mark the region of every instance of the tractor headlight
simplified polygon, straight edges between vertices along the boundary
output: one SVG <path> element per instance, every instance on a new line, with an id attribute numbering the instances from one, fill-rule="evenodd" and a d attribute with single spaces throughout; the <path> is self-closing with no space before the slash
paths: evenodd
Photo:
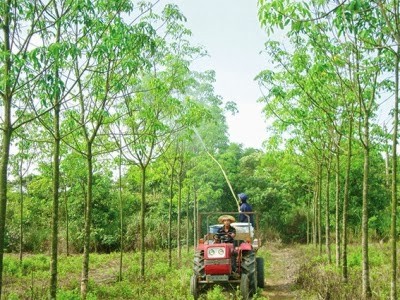
<path id="1" fill-rule="evenodd" d="M 225 248 L 223 247 L 211 247 L 213 248 L 208 248 L 208 257 L 211 258 L 224 258 L 225 256 Z"/>

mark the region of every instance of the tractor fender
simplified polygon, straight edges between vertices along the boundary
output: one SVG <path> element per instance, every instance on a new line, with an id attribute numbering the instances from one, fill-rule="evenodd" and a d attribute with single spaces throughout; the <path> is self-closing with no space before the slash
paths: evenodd
<path id="1" fill-rule="evenodd" d="M 246 242 L 244 242 L 239 245 L 239 250 L 243 251 L 252 250 L 253 250 L 252 245 Z"/>
<path id="2" fill-rule="evenodd" d="M 203 244 L 198 244 L 196 248 L 196 251 L 204 251 L 205 250 L 207 245 Z"/>

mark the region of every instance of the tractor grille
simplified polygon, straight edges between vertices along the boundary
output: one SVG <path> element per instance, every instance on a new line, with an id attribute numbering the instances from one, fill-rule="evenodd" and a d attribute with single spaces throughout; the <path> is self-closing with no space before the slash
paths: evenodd
<path id="1" fill-rule="evenodd" d="M 230 264 L 230 259 L 215 259 L 213 260 L 206 260 L 204 261 L 204 265 L 223 265 Z"/>

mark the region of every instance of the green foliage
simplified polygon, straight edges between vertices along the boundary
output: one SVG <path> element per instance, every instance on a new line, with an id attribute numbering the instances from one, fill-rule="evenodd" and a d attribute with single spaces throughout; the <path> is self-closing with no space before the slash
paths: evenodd
<path id="1" fill-rule="evenodd" d="M 19 261 L 15 259 L 8 259 L 6 256 L 6 258 L 3 262 L 4 273 L 12 274 L 15 276 L 21 276 L 22 272 L 20 272 L 21 270 Z"/>
<path id="2" fill-rule="evenodd" d="M 169 4 L 158 10 L 145 2 L 103 1 L 72 1 L 64 14 L 54 19 L 53 7 L 34 6 L 26 2 L 12 2 L 14 29 L 13 53 L 1 52 L 3 60 L 12 59 L 1 83 L 2 95 L 9 96 L 5 89 L 11 82 L 14 92 L 11 105 L 17 139 L 13 140 L 18 149 L 12 163 L 13 175 L 19 175 L 22 168 L 17 164 L 30 157 L 36 167 L 35 173 L 25 178 L 21 194 L 17 183 L 13 182 L 7 196 L 8 203 L 5 236 L 5 251 L 19 251 L 20 225 L 22 225 L 24 258 L 21 264 L 7 257 L 4 266 L 4 273 L 30 287 L 24 294 L 10 293 L 9 298 L 45 295 L 44 279 L 49 262 L 46 256 L 33 258 L 25 253 L 45 253 L 50 248 L 53 170 L 50 145 L 44 142 L 53 139 L 54 101 L 61 101 L 61 175 L 59 232 L 60 252 L 65 253 L 67 234 L 70 252 L 79 253 L 83 248 L 83 227 L 89 183 L 93 190 L 90 250 L 99 253 L 108 252 L 114 260 L 122 238 L 124 250 L 147 249 L 149 283 L 145 290 L 139 283 L 137 289 L 131 282 L 141 282 L 138 255 L 132 253 L 123 281 L 115 283 L 117 271 L 105 257 L 93 255 L 90 263 L 97 269 L 103 264 L 109 268 L 91 278 L 89 299 L 132 298 L 186 299 L 189 271 L 168 266 L 163 248 L 177 245 L 178 229 L 190 229 L 190 236 L 178 237 L 193 243 L 194 211 L 236 211 L 236 202 L 227 182 L 215 160 L 222 166 L 235 193 L 246 192 L 255 211 L 260 213 L 261 236 L 291 242 L 304 242 L 312 216 L 318 175 L 326 176 L 326 167 L 339 155 L 340 202 L 343 198 L 347 140 L 354 143 L 351 163 L 348 232 L 358 238 L 362 212 L 363 186 L 363 145 L 358 132 L 350 137 L 348 124 L 354 120 L 354 128 L 362 128 L 362 118 L 369 117 L 372 123 L 369 173 L 369 227 L 374 239 L 387 238 L 390 226 L 390 194 L 381 153 L 388 138 L 379 129 L 374 118 L 379 104 L 373 101 L 378 95 L 394 90 L 393 80 L 383 73 L 393 71 L 393 54 L 383 46 L 391 39 L 381 14 L 369 1 L 354 0 L 331 8 L 334 3 L 322 1 L 259 0 L 259 19 L 269 34 L 277 30 L 287 35 L 290 48 L 278 41 L 267 41 L 265 51 L 273 67 L 260 73 L 256 79 L 266 92 L 263 98 L 265 117 L 272 121 L 265 150 L 245 149 L 240 145 L 229 143 L 225 113 L 237 113 L 237 106 L 214 93 L 215 72 L 211 70 L 200 73 L 191 71 L 191 62 L 206 52 L 189 44 L 190 31 L 184 25 L 186 19 L 177 6 Z M 80 257 L 61 255 L 59 274 L 62 278 L 59 298 L 72 299 L 78 296 Z M 319 294 L 328 297 L 338 282 L 338 271 L 333 267 L 318 268 L 314 274 L 306 265 L 304 283 L 311 279 L 311 273 L 324 279 L 317 288 Z M 325 205 L 328 186 L 332 200 L 335 195 L 332 182 L 322 181 L 320 205 Z M 361 253 L 354 250 L 348 257 L 349 267 L 358 271 L 361 265 Z M 372 267 L 383 266 L 388 257 L 374 252 L 369 259 Z M 41 47 L 30 44 L 31 32 L 23 33 L 20 28 L 30 28 L 42 40 Z M 88 170 L 85 159 L 90 145 L 95 158 L 93 170 Z M 216 286 L 205 297 L 219 300 L 225 292 Z M 137 166 L 146 171 L 147 184 L 142 199 L 141 176 Z M 38 114 L 40 118 L 31 129 L 24 125 Z M 121 164 L 122 178 L 116 178 L 116 162 Z M 321 256 L 312 263 L 318 266 L 327 258 Z M 331 201 L 328 213 L 333 217 L 335 208 Z M 87 182 L 88 171 L 93 171 L 93 182 Z M 178 215 L 178 198 L 185 204 Z M 371 84 L 374 74 L 378 74 L 376 86 Z M 145 236 L 144 245 L 140 245 L 140 233 Z M 141 229 L 141 218 L 145 216 L 145 227 Z M 388 293 L 383 290 L 376 293 L 384 297 Z M 323 168 L 322 175 L 316 172 L 318 166 Z M 141 203 L 145 209 L 140 217 Z M 367 115 L 361 112 L 368 106 Z M 62 29 L 59 37 L 55 29 Z M 123 159 L 115 159 L 121 152 Z M 351 45 L 347 40 L 358 41 Z"/>
<path id="3" fill-rule="evenodd" d="M 207 292 L 206 297 L 207 300 L 220 300 L 227 299 L 224 297 L 227 297 L 223 294 L 223 290 L 221 286 L 217 285 L 215 285 L 212 289 Z"/>
<path id="4" fill-rule="evenodd" d="M 57 298 L 63 300 L 79 300 L 80 298 L 80 293 L 72 291 L 68 291 L 60 290 L 57 294 Z"/>
<path id="5" fill-rule="evenodd" d="M 357 268 L 360 270 L 361 270 L 362 262 L 362 254 L 361 249 L 357 249 L 359 250 L 355 252 L 353 252 L 349 255 L 348 256 L 348 266 L 351 268 Z"/>

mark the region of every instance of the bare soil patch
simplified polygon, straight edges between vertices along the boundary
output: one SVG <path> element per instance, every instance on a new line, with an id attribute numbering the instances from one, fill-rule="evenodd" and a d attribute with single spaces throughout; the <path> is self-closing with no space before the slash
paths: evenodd
<path id="1" fill-rule="evenodd" d="M 265 297 L 271 300 L 294 299 L 301 299 L 301 292 L 296 285 L 297 274 L 302 262 L 304 259 L 304 255 L 300 247 L 296 247 L 296 245 L 283 245 L 279 243 L 267 243 L 267 248 L 271 256 L 269 260 L 266 275 L 266 286 L 262 294 Z"/>

